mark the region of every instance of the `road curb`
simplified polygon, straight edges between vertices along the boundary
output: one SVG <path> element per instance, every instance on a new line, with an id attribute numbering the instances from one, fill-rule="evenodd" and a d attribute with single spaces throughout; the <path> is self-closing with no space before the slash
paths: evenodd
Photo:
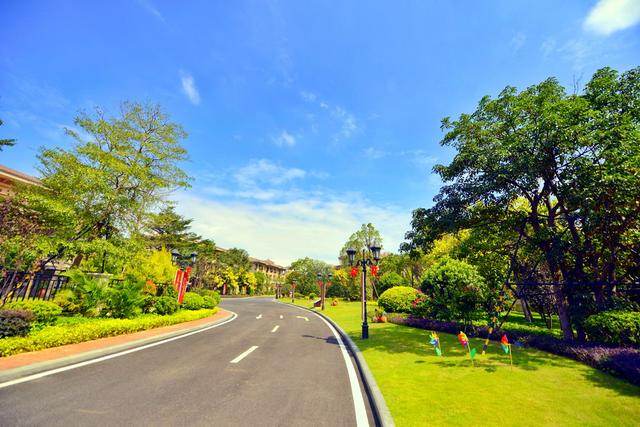
<path id="1" fill-rule="evenodd" d="M 9 381 L 74 364 L 83 362 L 112 354 L 175 337 L 204 329 L 226 321 L 235 316 L 235 313 L 229 311 L 229 314 L 223 318 L 210 322 L 185 329 L 170 332 L 129 342 L 89 351 L 48 361 L 39 362 L 21 367 L 5 370 L 0 372 L 0 384 Z"/>
<path id="2" fill-rule="evenodd" d="M 363 380 L 365 390 L 369 398 L 376 422 L 382 427 L 395 427 L 395 423 L 387 406 L 383 396 L 359 348 L 340 326 L 330 318 L 322 313 L 305 307 L 295 306 L 302 309 L 307 310 L 320 316 L 329 322 L 340 334 L 356 361 L 356 364 Z M 283 304 L 293 305 L 294 304 L 284 303 Z"/>

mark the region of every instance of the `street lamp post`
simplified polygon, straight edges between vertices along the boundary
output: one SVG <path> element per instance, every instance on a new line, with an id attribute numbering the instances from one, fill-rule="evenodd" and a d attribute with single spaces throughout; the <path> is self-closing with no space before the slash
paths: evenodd
<path id="1" fill-rule="evenodd" d="M 358 250 L 351 248 L 346 250 L 350 266 L 357 265 L 361 266 L 362 276 L 361 296 L 362 308 L 362 339 L 368 339 L 368 327 L 366 301 L 366 278 L 367 266 L 372 266 L 377 265 L 380 259 L 380 254 L 381 246 L 375 241 L 368 249 L 362 248 L 362 259 L 356 261 L 355 256 Z M 369 251 L 370 251 L 372 258 L 367 257 Z"/>
<path id="2" fill-rule="evenodd" d="M 291 298 L 292 296 L 292 303 L 294 303 L 295 295 L 295 291 L 297 284 L 296 280 L 293 280 L 292 283 Z"/>
<path id="3" fill-rule="evenodd" d="M 322 273 L 318 272 L 317 275 L 318 280 L 321 290 L 321 308 L 324 312 L 325 307 L 326 287 L 330 286 L 330 282 L 332 278 L 332 273 L 329 272 L 326 277 L 326 281 Z"/>

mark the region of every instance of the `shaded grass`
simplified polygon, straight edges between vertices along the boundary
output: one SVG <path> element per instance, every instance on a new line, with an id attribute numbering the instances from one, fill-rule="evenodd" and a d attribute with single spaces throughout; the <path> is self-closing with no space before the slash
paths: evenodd
<path id="1" fill-rule="evenodd" d="M 381 389 L 397 426 L 450 425 L 463 425 L 538 426 L 543 425 L 566 426 L 616 426 L 637 425 L 640 418 L 640 388 L 575 361 L 531 348 L 514 348 L 514 368 L 510 368 L 508 355 L 503 354 L 499 344 L 490 342 L 486 356 L 476 356 L 476 367 L 472 369 L 467 351 L 460 346 L 455 335 L 440 333 L 443 357 L 437 357 L 428 341 L 428 331 L 392 324 L 370 324 L 369 340 L 361 340 L 360 303 L 341 302 L 337 307 L 326 306 L 325 314 L 335 320 L 351 337 L 360 348 Z M 481 351 L 484 340 L 472 338 L 471 345 Z M 299 305 L 307 306 L 311 305 L 305 301 Z M 371 307 L 372 314 L 375 302 Z"/>

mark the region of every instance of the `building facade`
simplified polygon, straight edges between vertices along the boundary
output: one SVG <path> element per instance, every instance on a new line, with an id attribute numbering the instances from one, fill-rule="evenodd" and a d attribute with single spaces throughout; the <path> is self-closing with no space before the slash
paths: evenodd
<path id="1" fill-rule="evenodd" d="M 16 185 L 21 184 L 42 185 L 41 181 L 37 178 L 12 169 L 0 164 L 0 197 L 4 197 L 12 195 L 15 191 Z"/>

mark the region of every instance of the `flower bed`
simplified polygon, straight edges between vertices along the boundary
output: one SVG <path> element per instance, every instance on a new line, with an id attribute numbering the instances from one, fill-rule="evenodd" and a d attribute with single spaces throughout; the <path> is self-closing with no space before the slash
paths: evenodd
<path id="1" fill-rule="evenodd" d="M 504 328 L 494 331 L 490 338 L 497 341 L 503 334 L 507 334 L 510 341 L 517 342 L 548 352 L 573 359 L 627 380 L 632 383 L 640 386 L 640 350 L 626 347 L 609 347 L 601 345 L 582 343 L 568 342 L 545 333 Z M 422 329 L 438 331 L 452 334 L 456 334 L 465 327 L 457 322 L 447 322 L 411 317 L 393 316 L 389 320 L 394 323 Z M 489 334 L 489 326 L 473 327 L 467 327 L 466 333 L 468 336 L 486 338 Z"/>

